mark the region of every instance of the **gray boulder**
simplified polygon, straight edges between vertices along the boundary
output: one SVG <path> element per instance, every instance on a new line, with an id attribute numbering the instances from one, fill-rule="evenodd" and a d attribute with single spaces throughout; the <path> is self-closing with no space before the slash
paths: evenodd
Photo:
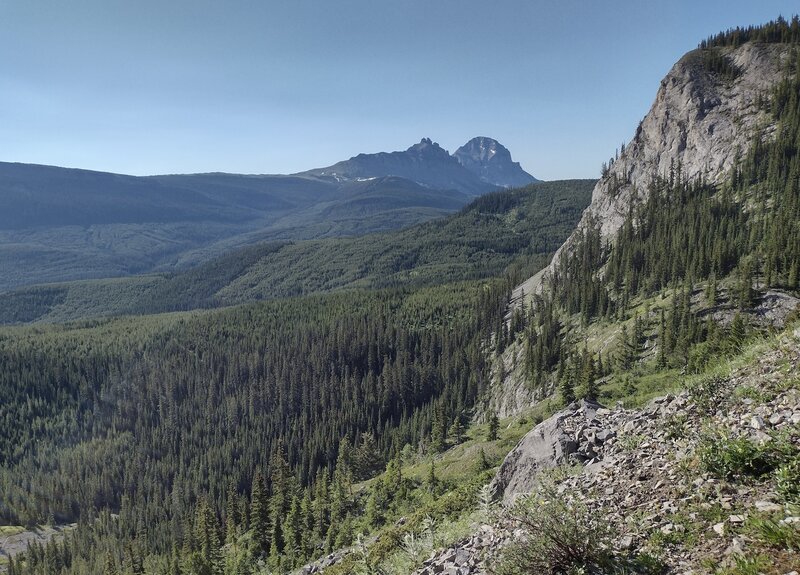
<path id="1" fill-rule="evenodd" d="M 539 424 L 524 436 L 517 445 L 506 457 L 491 484 L 491 488 L 495 498 L 507 503 L 512 502 L 515 496 L 531 492 L 536 485 L 539 472 L 568 462 L 571 456 L 579 462 L 583 459 L 578 453 L 579 444 L 575 439 L 575 430 L 582 426 L 586 426 L 594 421 L 597 410 L 604 407 L 598 403 L 583 400 L 572 404 Z"/>

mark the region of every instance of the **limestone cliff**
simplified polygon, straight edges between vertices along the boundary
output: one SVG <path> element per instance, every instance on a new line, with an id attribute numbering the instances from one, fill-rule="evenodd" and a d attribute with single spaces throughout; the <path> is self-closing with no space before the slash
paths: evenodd
<path id="1" fill-rule="evenodd" d="M 702 177 L 709 182 L 717 183 L 724 180 L 738 157 L 743 156 L 755 136 L 770 139 L 775 127 L 762 103 L 774 85 L 783 78 L 790 53 L 790 45 L 747 43 L 737 48 L 718 48 L 691 51 L 679 60 L 661 82 L 653 105 L 636 130 L 632 139 L 594 188 L 591 202 L 576 230 L 558 251 L 549 269 L 573 246 L 581 230 L 593 222 L 597 223 L 604 238 L 612 236 L 621 227 L 632 201 L 646 199 L 649 184 L 654 176 L 667 176 L 672 169 L 680 168 L 685 177 L 691 179 Z M 518 301 L 522 292 L 529 294 L 541 289 L 542 272 L 516 289 L 511 302 Z M 724 59 L 727 73 L 714 72 L 708 63 L 711 56 Z"/>

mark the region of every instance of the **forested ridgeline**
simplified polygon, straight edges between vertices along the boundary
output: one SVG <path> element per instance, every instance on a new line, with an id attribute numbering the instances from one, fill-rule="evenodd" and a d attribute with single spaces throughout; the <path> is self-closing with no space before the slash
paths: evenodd
<path id="1" fill-rule="evenodd" d="M 434 448 L 436 431 L 465 423 L 486 385 L 482 346 L 503 310 L 511 283 L 496 282 L 466 283 L 413 291 L 361 292 L 283 300 L 217 311 L 107 320 L 64 327 L 8 328 L 0 334 L 0 494 L 0 523 L 11 524 L 82 522 L 69 542 L 78 572 L 98 572 L 103 549 L 121 566 L 127 547 L 135 541 L 137 556 L 171 554 L 173 548 L 194 550 L 197 516 L 214 523 L 233 517 L 262 517 L 250 497 L 260 488 L 271 507 L 262 514 L 271 531 L 270 539 L 253 542 L 252 558 L 267 555 L 294 563 L 317 550 L 349 543 L 354 534 L 348 525 L 352 495 L 350 482 L 372 476 L 403 449 Z M 317 499 L 325 508 L 315 530 L 302 529 L 302 553 L 280 533 L 294 506 L 309 505 Z M 103 510 L 123 514 L 119 521 L 102 514 Z M 254 528 L 248 519 L 236 529 Z M 261 486 L 255 477 L 259 469 L 265 481 Z M 333 474 L 337 459 L 346 462 Z"/>
<path id="2" fill-rule="evenodd" d="M 359 288 L 421 287 L 465 280 L 500 276 L 507 272 L 519 277 L 531 274 L 548 263 L 550 256 L 574 228 L 589 200 L 594 179 L 538 183 L 521 189 L 496 192 L 478 198 L 460 212 L 449 217 L 396 232 L 359 237 L 297 242 L 272 242 L 237 250 L 200 266 L 170 275 L 154 275 L 30 287 L 0 294 L 0 323 L 59 322 L 109 315 L 158 313 L 238 304 L 252 301 Z"/>

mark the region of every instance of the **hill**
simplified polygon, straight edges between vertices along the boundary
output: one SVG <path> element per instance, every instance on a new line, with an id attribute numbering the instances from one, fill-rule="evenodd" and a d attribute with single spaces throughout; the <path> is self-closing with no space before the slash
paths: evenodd
<path id="1" fill-rule="evenodd" d="M 444 219 L 395 232 L 360 237 L 294 242 L 271 242 L 237 250 L 188 270 L 173 274 L 77 282 L 23 288 L 0 295 L 0 321 L 7 323 L 38 321 L 63 321 L 125 313 L 150 313 L 229 305 L 252 301 L 357 288 L 418 287 L 499 275 L 514 262 L 519 273 L 542 267 L 574 226 L 588 202 L 592 179 L 534 184 L 526 188 L 489 194 L 474 201 L 458 213 Z M 366 201 L 374 191 L 370 182 L 363 182 L 364 192 L 358 196 Z"/>

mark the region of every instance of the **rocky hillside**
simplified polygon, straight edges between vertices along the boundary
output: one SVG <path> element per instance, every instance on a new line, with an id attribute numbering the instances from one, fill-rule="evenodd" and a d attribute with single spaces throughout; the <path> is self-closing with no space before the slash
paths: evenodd
<path id="1" fill-rule="evenodd" d="M 536 534 L 525 510 L 530 501 L 524 498 L 514 506 L 515 499 L 532 492 L 553 499 L 560 499 L 604 527 L 617 557 L 651 556 L 666 573 L 708 573 L 720 568 L 748 565 L 760 573 L 790 573 L 800 565 L 800 384 L 800 327 L 752 350 L 727 372 L 696 377 L 686 391 L 653 399 L 644 409 L 632 410 L 584 402 L 572 405 L 533 428 L 504 461 L 491 486 L 506 507 L 473 534 L 429 559 L 417 575 L 437 573 L 481 574 L 497 572 L 502 550 Z M 535 506 L 549 509 L 544 501 Z"/>

